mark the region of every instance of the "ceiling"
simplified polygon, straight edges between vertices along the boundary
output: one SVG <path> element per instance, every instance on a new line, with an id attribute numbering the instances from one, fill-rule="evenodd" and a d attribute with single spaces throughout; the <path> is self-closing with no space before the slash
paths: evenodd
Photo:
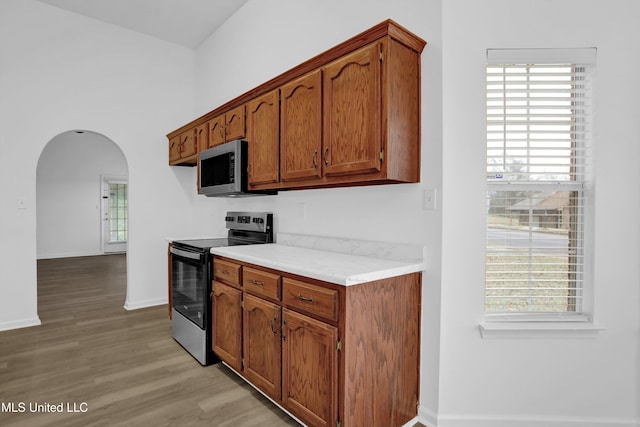
<path id="1" fill-rule="evenodd" d="M 89 17 L 184 46 L 193 49 L 197 47 L 233 14 L 245 4 L 248 0 L 91 0 L 38 0 L 38 1 Z"/>

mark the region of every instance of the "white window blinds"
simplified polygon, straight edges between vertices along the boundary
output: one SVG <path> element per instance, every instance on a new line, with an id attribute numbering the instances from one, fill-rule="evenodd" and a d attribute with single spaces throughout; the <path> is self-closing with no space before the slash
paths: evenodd
<path id="1" fill-rule="evenodd" d="M 581 49 L 571 59 L 581 59 L 581 63 L 561 61 L 562 56 L 572 57 L 567 50 L 488 51 L 488 63 L 486 73 L 487 223 L 485 297 L 485 312 L 493 313 L 581 312 L 583 308 L 585 191 L 589 155 L 591 82 L 590 77 L 591 49 Z M 527 54 L 542 62 L 523 61 Z"/>

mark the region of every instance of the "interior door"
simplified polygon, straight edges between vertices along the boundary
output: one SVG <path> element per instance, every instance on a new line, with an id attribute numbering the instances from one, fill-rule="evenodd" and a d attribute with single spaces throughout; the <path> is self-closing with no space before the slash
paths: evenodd
<path id="1" fill-rule="evenodd" d="M 111 253 L 126 252 L 127 248 L 128 232 L 128 182 L 126 177 L 103 176 L 101 193 L 102 203 L 102 245 L 104 253 Z"/>

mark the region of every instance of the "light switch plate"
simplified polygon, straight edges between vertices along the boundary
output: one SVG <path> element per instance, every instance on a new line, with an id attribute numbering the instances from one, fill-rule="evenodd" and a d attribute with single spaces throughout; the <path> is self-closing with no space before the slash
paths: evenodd
<path id="1" fill-rule="evenodd" d="M 437 193 L 435 188 L 424 189 L 424 197 L 423 206 L 424 210 L 435 210 L 437 207 Z"/>

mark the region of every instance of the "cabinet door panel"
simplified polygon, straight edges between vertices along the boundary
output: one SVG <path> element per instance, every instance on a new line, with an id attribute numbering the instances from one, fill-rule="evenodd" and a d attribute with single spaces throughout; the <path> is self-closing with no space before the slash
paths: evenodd
<path id="1" fill-rule="evenodd" d="M 219 145 L 225 142 L 225 118 L 223 113 L 223 115 L 216 117 L 209 121 L 209 137 L 208 148 L 215 147 L 213 146 Z"/>
<path id="2" fill-rule="evenodd" d="M 281 177 L 282 181 L 322 177 L 322 89 L 321 70 L 317 70 L 292 82 L 285 85 L 281 88 L 280 154 L 281 170 Z"/>
<path id="3" fill-rule="evenodd" d="M 274 90 L 249 102 L 247 106 L 247 125 L 249 184 L 278 183 L 279 169 L 279 113 L 278 90 Z"/>
<path id="4" fill-rule="evenodd" d="M 209 123 L 207 122 L 196 127 L 195 136 L 195 142 L 196 150 L 198 153 L 203 150 L 207 148 L 208 143 L 209 139 Z"/>
<path id="5" fill-rule="evenodd" d="M 238 139 L 245 137 L 245 106 L 243 105 L 230 111 L 225 115 L 226 135 L 226 140 L 230 141 Z"/>
<path id="6" fill-rule="evenodd" d="M 373 43 L 326 66 L 324 76 L 324 147 L 323 158 L 325 175 L 338 175 L 375 172 L 380 171 L 381 129 L 381 86 L 380 43 Z"/>
<path id="7" fill-rule="evenodd" d="M 171 138 L 169 142 L 169 159 L 170 163 L 174 163 L 172 162 L 177 161 L 180 159 L 180 138 L 181 137 L 178 136 Z"/>
<path id="8" fill-rule="evenodd" d="M 280 400 L 281 394 L 281 318 L 279 306 L 245 293 L 243 317 L 244 321 L 244 374 L 247 379 L 275 399 Z"/>
<path id="9" fill-rule="evenodd" d="M 283 359 L 282 371 L 283 381 L 282 400 L 286 407 L 308 424 L 316 426 L 335 426 L 337 419 L 338 373 L 337 328 L 306 316 L 283 308 L 282 312 L 283 322 Z"/>
<path id="10" fill-rule="evenodd" d="M 195 129 L 191 129 L 181 134 L 180 138 L 181 152 L 181 157 L 186 157 L 191 156 L 197 154 L 197 146 L 195 138 Z"/>
<path id="11" fill-rule="evenodd" d="M 224 361 L 235 370 L 240 371 L 241 367 L 241 359 L 242 319 L 242 291 L 215 281 L 213 283 L 213 291 L 212 308 L 213 316 L 212 320 L 213 324 L 212 331 L 213 351 Z"/>

